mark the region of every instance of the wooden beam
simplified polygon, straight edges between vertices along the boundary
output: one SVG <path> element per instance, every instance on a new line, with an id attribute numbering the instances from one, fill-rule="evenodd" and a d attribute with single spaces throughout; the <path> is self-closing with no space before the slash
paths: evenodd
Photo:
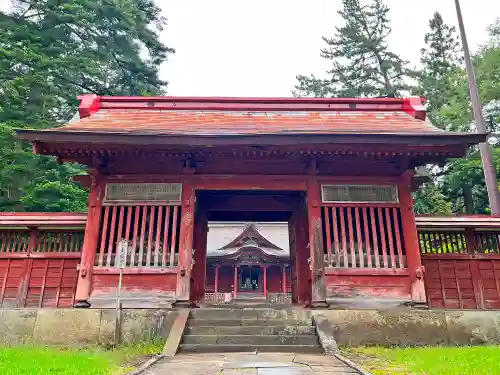
<path id="1" fill-rule="evenodd" d="M 401 210 L 403 237 L 405 244 L 407 264 L 411 285 L 411 296 L 414 303 L 426 303 L 426 297 L 424 279 L 424 270 L 421 261 L 419 240 L 413 207 L 413 202 L 411 192 L 411 185 L 412 173 L 405 173 L 399 185 L 399 195 Z"/>
<path id="2" fill-rule="evenodd" d="M 90 307 L 89 299 L 91 291 L 91 283 L 93 267 L 98 243 L 102 204 L 104 196 L 104 191 L 105 185 L 102 181 L 99 174 L 95 171 L 95 182 L 91 188 L 86 226 L 79 272 L 75 297 L 75 307 Z"/>
<path id="3" fill-rule="evenodd" d="M 314 174 L 314 169 L 313 167 L 312 174 L 308 181 L 307 198 L 307 204 L 309 228 L 309 245 L 311 265 L 312 294 L 311 307 L 327 307 L 326 296 L 325 276 L 324 269 L 324 258 L 321 211 L 321 197 L 320 186 Z"/>
<path id="4" fill-rule="evenodd" d="M 190 296 L 191 278 L 193 262 L 193 249 L 194 227 L 195 203 L 195 192 L 193 184 L 189 182 L 183 182 L 182 191 L 182 199 L 179 242 L 179 271 L 177 279 L 176 296 L 176 306 L 191 306 Z"/>

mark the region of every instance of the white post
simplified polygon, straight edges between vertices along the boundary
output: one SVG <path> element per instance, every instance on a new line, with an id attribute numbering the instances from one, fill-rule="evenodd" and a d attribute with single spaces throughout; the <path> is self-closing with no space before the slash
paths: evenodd
<path id="1" fill-rule="evenodd" d="M 117 291 L 116 317 L 115 326 L 115 348 L 120 344 L 121 322 L 122 321 L 121 312 L 122 307 L 121 304 L 121 293 L 123 274 L 123 270 L 126 265 L 126 261 L 128 246 L 128 240 L 123 239 L 118 242 L 118 253 L 117 266 L 119 269 L 119 277 Z"/>

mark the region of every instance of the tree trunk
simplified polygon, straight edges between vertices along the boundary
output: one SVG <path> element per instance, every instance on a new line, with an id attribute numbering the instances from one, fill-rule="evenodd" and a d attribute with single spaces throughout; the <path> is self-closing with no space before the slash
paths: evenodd
<path id="1" fill-rule="evenodd" d="M 463 196 L 464 200 L 465 212 L 468 214 L 473 214 L 474 212 L 474 208 L 473 195 L 471 186 L 467 185 L 466 184 L 463 188 Z"/>

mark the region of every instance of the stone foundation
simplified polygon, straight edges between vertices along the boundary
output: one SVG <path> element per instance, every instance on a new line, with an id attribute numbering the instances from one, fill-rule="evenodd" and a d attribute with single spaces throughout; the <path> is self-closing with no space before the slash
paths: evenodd
<path id="1" fill-rule="evenodd" d="M 395 346 L 452 345 L 469 345 L 500 344 L 500 311 L 433 311 L 405 309 L 388 309 L 386 310 L 312 310 L 323 345 L 329 341 L 335 350 L 335 344 L 348 346 L 371 345 Z M 6 309 L 0 311 L 0 345 L 28 344 L 62 346 L 88 346 L 97 345 L 108 346 L 113 343 L 115 326 L 115 310 L 111 309 Z M 135 343 L 146 340 L 165 339 L 170 332 L 175 316 L 170 310 L 134 309 L 124 309 L 122 313 L 121 343 Z M 293 311 L 298 314 L 306 311 L 298 309 Z"/>
<path id="2" fill-rule="evenodd" d="M 334 338 L 339 346 L 371 346 L 378 345 L 385 346 L 464 345 L 500 344 L 500 311 L 435 311 L 404 309 L 390 309 L 386 310 L 322 310 L 314 311 L 315 321 L 322 323 L 318 326 L 324 334 Z"/>
<path id="3" fill-rule="evenodd" d="M 115 323 L 116 311 L 112 309 L 14 309 L 10 310 L 0 310 L 0 345 L 13 345 L 26 344 L 64 346 L 91 346 L 96 345 L 109 346 L 113 344 L 115 332 Z M 122 310 L 121 343 L 127 344 L 167 337 L 173 322 L 169 310 L 131 309 Z"/>

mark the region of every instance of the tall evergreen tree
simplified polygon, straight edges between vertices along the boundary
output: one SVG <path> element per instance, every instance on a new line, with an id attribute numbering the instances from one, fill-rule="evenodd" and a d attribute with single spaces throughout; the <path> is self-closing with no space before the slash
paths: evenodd
<path id="1" fill-rule="evenodd" d="M 419 75 L 420 84 L 429 101 L 428 108 L 430 117 L 434 124 L 443 128 L 450 124 L 443 123 L 443 118 L 439 116 L 439 111 L 446 105 L 454 86 L 454 74 L 461 65 L 463 58 L 462 59 L 461 49 L 456 29 L 445 24 L 440 13 L 436 12 L 429 22 L 430 31 L 425 36 L 425 41 L 426 47 L 421 50 L 421 55 L 422 70 Z"/>
<path id="2" fill-rule="evenodd" d="M 14 128 L 42 128 L 56 126 L 69 120 L 76 113 L 77 95 L 83 93 L 94 93 L 100 95 L 140 95 L 161 94 L 165 92 L 167 83 L 159 78 L 159 68 L 173 50 L 160 41 L 158 33 L 166 22 L 153 0 L 11 0 L 11 11 L 0 13 L 0 156 L 8 156 L 8 161 L 0 160 L 0 210 L 40 210 L 45 206 L 47 210 L 73 210 L 85 206 L 85 194 L 83 190 L 69 181 L 71 175 L 79 172 L 82 168 L 66 164 L 60 165 L 52 158 L 32 155 L 28 144 L 15 139 Z M 71 197 L 81 202 L 71 202 Z"/>
<path id="3" fill-rule="evenodd" d="M 431 63 L 424 64 L 422 83 L 430 99 L 429 107 L 432 121 L 443 128 L 461 131 L 472 131 L 473 120 L 466 71 L 461 65 L 461 60 L 456 58 L 457 50 L 453 35 L 452 28 L 440 27 L 447 32 L 435 33 L 432 35 L 449 35 L 445 38 L 426 38 L 427 43 L 432 40 L 433 44 L 428 44 L 428 51 L 441 52 L 426 55 L 432 56 Z M 485 187 L 483 170 L 478 148 L 472 148 L 467 158 L 450 161 L 440 173 L 439 185 L 447 199 L 452 202 L 454 212 L 479 213 L 489 213 L 487 194 Z M 500 28 L 499 21 L 488 29 L 490 33 L 490 39 L 473 58 L 480 96 L 484 105 L 484 113 L 491 132 L 498 133 L 500 124 L 500 67 L 500 45 L 498 37 Z M 498 173 L 500 169 L 500 149 L 498 145 L 498 137 L 492 137 L 489 141 L 494 143 L 493 158 Z M 431 33 L 437 29 L 431 20 Z M 434 41 L 441 40 L 439 44 Z M 442 56 L 439 60 L 436 56 Z"/>
<path id="4" fill-rule="evenodd" d="M 372 0 L 368 5 L 361 5 L 360 0 L 342 0 L 342 8 L 338 14 L 346 21 L 344 25 L 336 28 L 335 36 L 331 38 L 323 37 L 327 47 L 321 50 L 321 57 L 332 61 L 332 67 L 327 72 L 329 78 L 323 79 L 312 76 L 297 75 L 298 83 L 295 88 L 294 95 L 298 96 L 335 97 L 374 97 L 381 96 L 396 97 L 410 91 L 409 78 L 413 76 L 413 71 L 408 68 L 408 63 L 389 49 L 387 39 L 391 31 L 390 22 L 388 17 L 389 9 L 381 0 Z"/>

